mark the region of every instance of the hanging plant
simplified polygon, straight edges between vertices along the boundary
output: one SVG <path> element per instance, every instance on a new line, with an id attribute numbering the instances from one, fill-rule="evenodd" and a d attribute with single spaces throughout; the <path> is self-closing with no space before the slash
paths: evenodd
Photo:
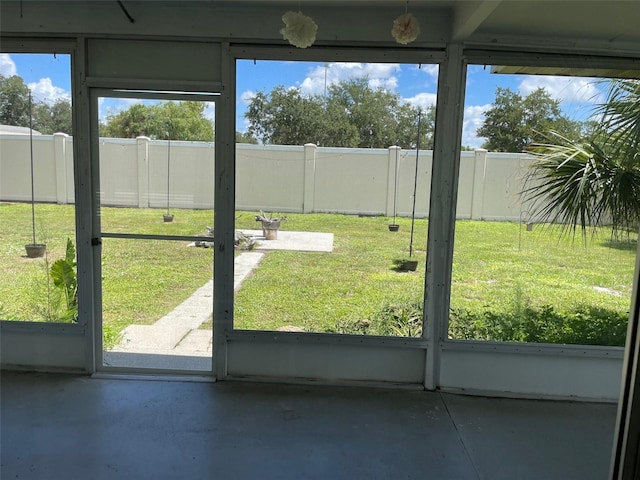
<path id="1" fill-rule="evenodd" d="M 32 98 L 30 90 L 29 93 L 29 134 L 30 156 L 30 167 L 31 189 L 31 211 L 32 237 L 33 241 L 32 244 L 25 245 L 26 253 L 28 258 L 38 258 L 43 256 L 46 250 L 46 244 L 40 244 L 36 243 L 35 222 L 35 198 L 34 175 L 34 164 L 33 141 L 33 126 L 32 103 Z"/>
<path id="2" fill-rule="evenodd" d="M 282 17 L 282 20 L 286 26 L 279 31 L 289 43 L 299 48 L 306 48 L 311 46 L 315 41 L 318 27 L 311 17 L 305 15 L 300 12 L 287 11 Z"/>
<path id="3" fill-rule="evenodd" d="M 419 109 L 418 114 L 417 131 L 416 154 L 414 180 L 413 199 L 410 236 L 409 255 L 411 257 L 413 253 L 413 241 L 414 235 L 415 217 L 416 203 L 417 189 L 418 169 L 420 146 L 421 115 L 423 113 Z"/>
<path id="4" fill-rule="evenodd" d="M 398 176 L 398 156 L 400 147 L 395 147 L 395 160 L 394 191 L 394 195 L 393 218 L 393 223 L 388 225 L 389 231 L 394 232 L 399 231 L 399 226 L 396 222 L 397 206 L 397 198 Z"/>
<path id="5" fill-rule="evenodd" d="M 166 212 L 163 216 L 163 221 L 167 223 L 173 221 L 174 215 L 170 213 L 170 169 L 171 147 L 171 125 L 169 125 L 167 136 L 168 143 L 167 156 L 167 182 L 166 205 Z"/>
<path id="6" fill-rule="evenodd" d="M 420 26 L 416 17 L 410 13 L 405 13 L 396 18 L 393 23 L 392 32 L 391 30 L 392 35 L 397 42 L 405 45 L 414 41 L 420 33 Z"/>
<path id="7" fill-rule="evenodd" d="M 418 111 L 417 134 L 416 157 L 414 178 L 413 201 L 411 217 L 411 225 L 409 249 L 409 257 L 404 257 L 394 260 L 394 269 L 397 271 L 415 271 L 417 267 L 418 261 L 412 258 L 413 254 L 413 245 L 415 222 L 416 201 L 417 191 L 418 167 L 420 147 L 421 111 Z"/>

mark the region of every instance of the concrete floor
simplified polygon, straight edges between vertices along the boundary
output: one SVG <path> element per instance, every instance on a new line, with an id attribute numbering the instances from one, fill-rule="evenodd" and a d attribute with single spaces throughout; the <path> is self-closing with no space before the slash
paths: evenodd
<path id="1" fill-rule="evenodd" d="M 1 376 L 1 479 L 9 479 L 373 479 L 418 479 L 599 480 L 607 478 L 616 412 L 616 405 L 482 398 L 419 391 L 345 387 L 301 386 L 228 382 L 210 383 L 159 380 L 101 379 L 73 376 L 3 372 Z"/>

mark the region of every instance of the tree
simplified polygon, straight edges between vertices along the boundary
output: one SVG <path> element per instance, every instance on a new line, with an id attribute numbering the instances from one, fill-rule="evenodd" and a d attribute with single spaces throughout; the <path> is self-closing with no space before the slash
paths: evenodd
<path id="1" fill-rule="evenodd" d="M 0 74 L 0 123 L 7 125 L 29 127 L 29 90 L 20 76 L 14 76 L 7 77 Z"/>
<path id="2" fill-rule="evenodd" d="M 33 125 L 35 130 L 37 130 L 44 134 L 51 134 L 60 132 L 72 135 L 72 118 L 71 103 L 65 99 L 58 99 L 52 105 L 42 102 L 37 103 L 32 109 L 34 117 Z"/>
<path id="3" fill-rule="evenodd" d="M 270 93 L 260 92 L 254 96 L 245 115 L 249 122 L 248 133 L 258 138 L 263 143 L 300 145 L 311 142 L 323 146 L 386 148 L 394 144 L 406 148 L 416 148 L 418 109 L 404 102 L 399 95 L 381 88 L 372 89 L 366 77 L 344 81 L 328 87 L 326 96 L 314 95 L 305 96 L 297 89 L 287 89 L 282 86 L 275 87 Z M 435 108 L 431 107 L 424 113 L 421 134 L 421 148 L 432 148 Z"/>
<path id="4" fill-rule="evenodd" d="M 636 165 L 640 164 L 640 80 L 614 80 L 610 82 L 607 101 L 597 109 L 597 114 L 604 120 L 601 124 L 602 128 L 601 132 L 596 131 L 595 137 L 603 137 L 612 150 L 612 154 L 618 157 L 628 164 Z"/>
<path id="5" fill-rule="evenodd" d="M 29 95 L 31 93 L 21 77 L 17 76 L 8 77 L 0 75 L 0 124 L 26 127 L 30 127 Z M 65 99 L 58 99 L 52 104 L 31 98 L 31 111 L 33 128 L 43 134 L 52 134 L 58 132 L 72 134 L 71 103 Z"/>
<path id="6" fill-rule="evenodd" d="M 169 138 L 178 140 L 197 141 L 214 141 L 214 129 L 213 122 L 204 116 L 205 104 L 201 102 L 176 102 L 170 101 L 152 105 L 136 104 L 127 109 L 116 114 L 108 115 L 105 122 L 100 125 L 100 135 L 105 137 L 124 138 L 134 138 L 140 136 L 147 136 L 153 139 L 164 139 Z"/>
<path id="7" fill-rule="evenodd" d="M 250 122 L 247 133 L 256 137 L 265 144 L 293 144 L 300 145 L 311 142 L 322 143 L 319 136 L 323 134 L 324 114 L 323 104 L 315 97 L 305 97 L 296 89 L 286 89 L 282 86 L 277 86 L 268 94 L 261 92 L 257 93 L 252 100 L 245 115 Z"/>
<path id="8" fill-rule="evenodd" d="M 602 120 L 600 127 L 592 131 L 590 137 L 581 141 L 570 139 L 556 132 L 548 132 L 547 142 L 535 145 L 532 150 L 537 159 L 528 175 L 523 194 L 525 198 L 535 203 L 534 213 L 543 221 L 561 223 L 574 232 L 579 228 L 584 238 L 588 227 L 595 228 L 604 224 L 611 224 L 616 237 L 623 231 L 636 230 L 640 217 L 640 82 L 636 80 L 611 80 L 607 100 L 596 108 L 596 113 Z"/>
<path id="9" fill-rule="evenodd" d="M 254 144 L 258 143 L 257 139 L 249 134 L 249 133 L 236 131 L 235 137 L 236 139 L 236 143 Z"/>
<path id="10" fill-rule="evenodd" d="M 417 143 L 417 125 L 419 109 L 403 101 L 400 95 L 381 88 L 374 89 L 369 86 L 368 79 L 364 77 L 343 81 L 329 87 L 327 105 L 337 105 L 336 111 L 345 113 L 349 123 L 356 128 L 358 135 L 358 147 L 366 147 L 385 148 L 391 145 L 396 145 L 405 148 L 415 148 Z M 423 116 L 421 124 L 421 148 L 426 149 L 433 148 L 433 130 L 435 118 L 435 108 L 431 106 Z"/>
<path id="11" fill-rule="evenodd" d="M 582 126 L 580 122 L 572 121 L 562 114 L 559 101 L 552 98 L 544 88 L 538 88 L 527 96 L 523 97 L 507 88 L 497 87 L 493 106 L 484 115 L 484 120 L 477 132 L 478 136 L 487 138 L 482 147 L 492 151 L 503 152 L 524 152 L 531 144 L 543 139 L 542 133 L 552 130 L 567 138 L 578 139 L 581 134 Z"/>
<path id="12" fill-rule="evenodd" d="M 395 145 L 405 148 L 415 149 L 417 145 L 417 128 L 418 120 L 417 115 L 418 109 L 405 104 L 399 107 L 400 112 L 398 124 L 398 130 Z M 433 149 L 433 139 L 435 124 L 435 115 L 436 111 L 435 106 L 429 106 L 426 110 L 421 112 L 420 143 L 420 149 Z"/>

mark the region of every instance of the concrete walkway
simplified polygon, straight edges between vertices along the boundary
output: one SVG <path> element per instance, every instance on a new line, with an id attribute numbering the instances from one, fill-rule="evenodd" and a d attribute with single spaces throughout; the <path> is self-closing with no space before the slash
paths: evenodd
<path id="1" fill-rule="evenodd" d="M 172 311 L 151 325 L 130 325 L 123 330 L 121 342 L 110 351 L 119 352 L 177 356 L 212 357 L 212 329 L 200 329 L 201 324 L 212 320 L 213 296 L 213 280 L 210 280 Z M 266 241 L 259 230 L 242 230 L 243 233 L 256 239 L 257 245 L 254 250 L 245 252 L 236 257 L 234 263 L 234 291 L 238 290 L 242 283 L 259 264 L 267 250 L 288 250 L 322 252 L 331 252 L 333 248 L 333 234 L 327 233 L 279 231 L 277 240 Z"/>

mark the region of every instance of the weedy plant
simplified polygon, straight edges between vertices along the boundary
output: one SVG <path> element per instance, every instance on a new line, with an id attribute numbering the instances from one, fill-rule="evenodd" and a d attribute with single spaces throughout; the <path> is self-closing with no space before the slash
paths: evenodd
<path id="1" fill-rule="evenodd" d="M 35 310 L 46 322 L 77 322 L 78 308 L 77 282 L 75 253 L 75 248 L 72 241 L 67 238 L 64 258 L 59 259 L 50 264 L 49 252 L 45 253 L 43 265 L 45 288 L 34 288 L 35 302 L 37 306 Z M 42 302 L 43 296 L 47 301 Z"/>
<path id="2" fill-rule="evenodd" d="M 51 277 L 53 284 L 58 290 L 58 294 L 63 298 L 66 309 L 62 314 L 61 321 L 77 322 L 78 308 L 77 276 L 76 271 L 75 248 L 71 239 L 67 238 L 65 257 L 57 260 L 51 265 Z"/>

